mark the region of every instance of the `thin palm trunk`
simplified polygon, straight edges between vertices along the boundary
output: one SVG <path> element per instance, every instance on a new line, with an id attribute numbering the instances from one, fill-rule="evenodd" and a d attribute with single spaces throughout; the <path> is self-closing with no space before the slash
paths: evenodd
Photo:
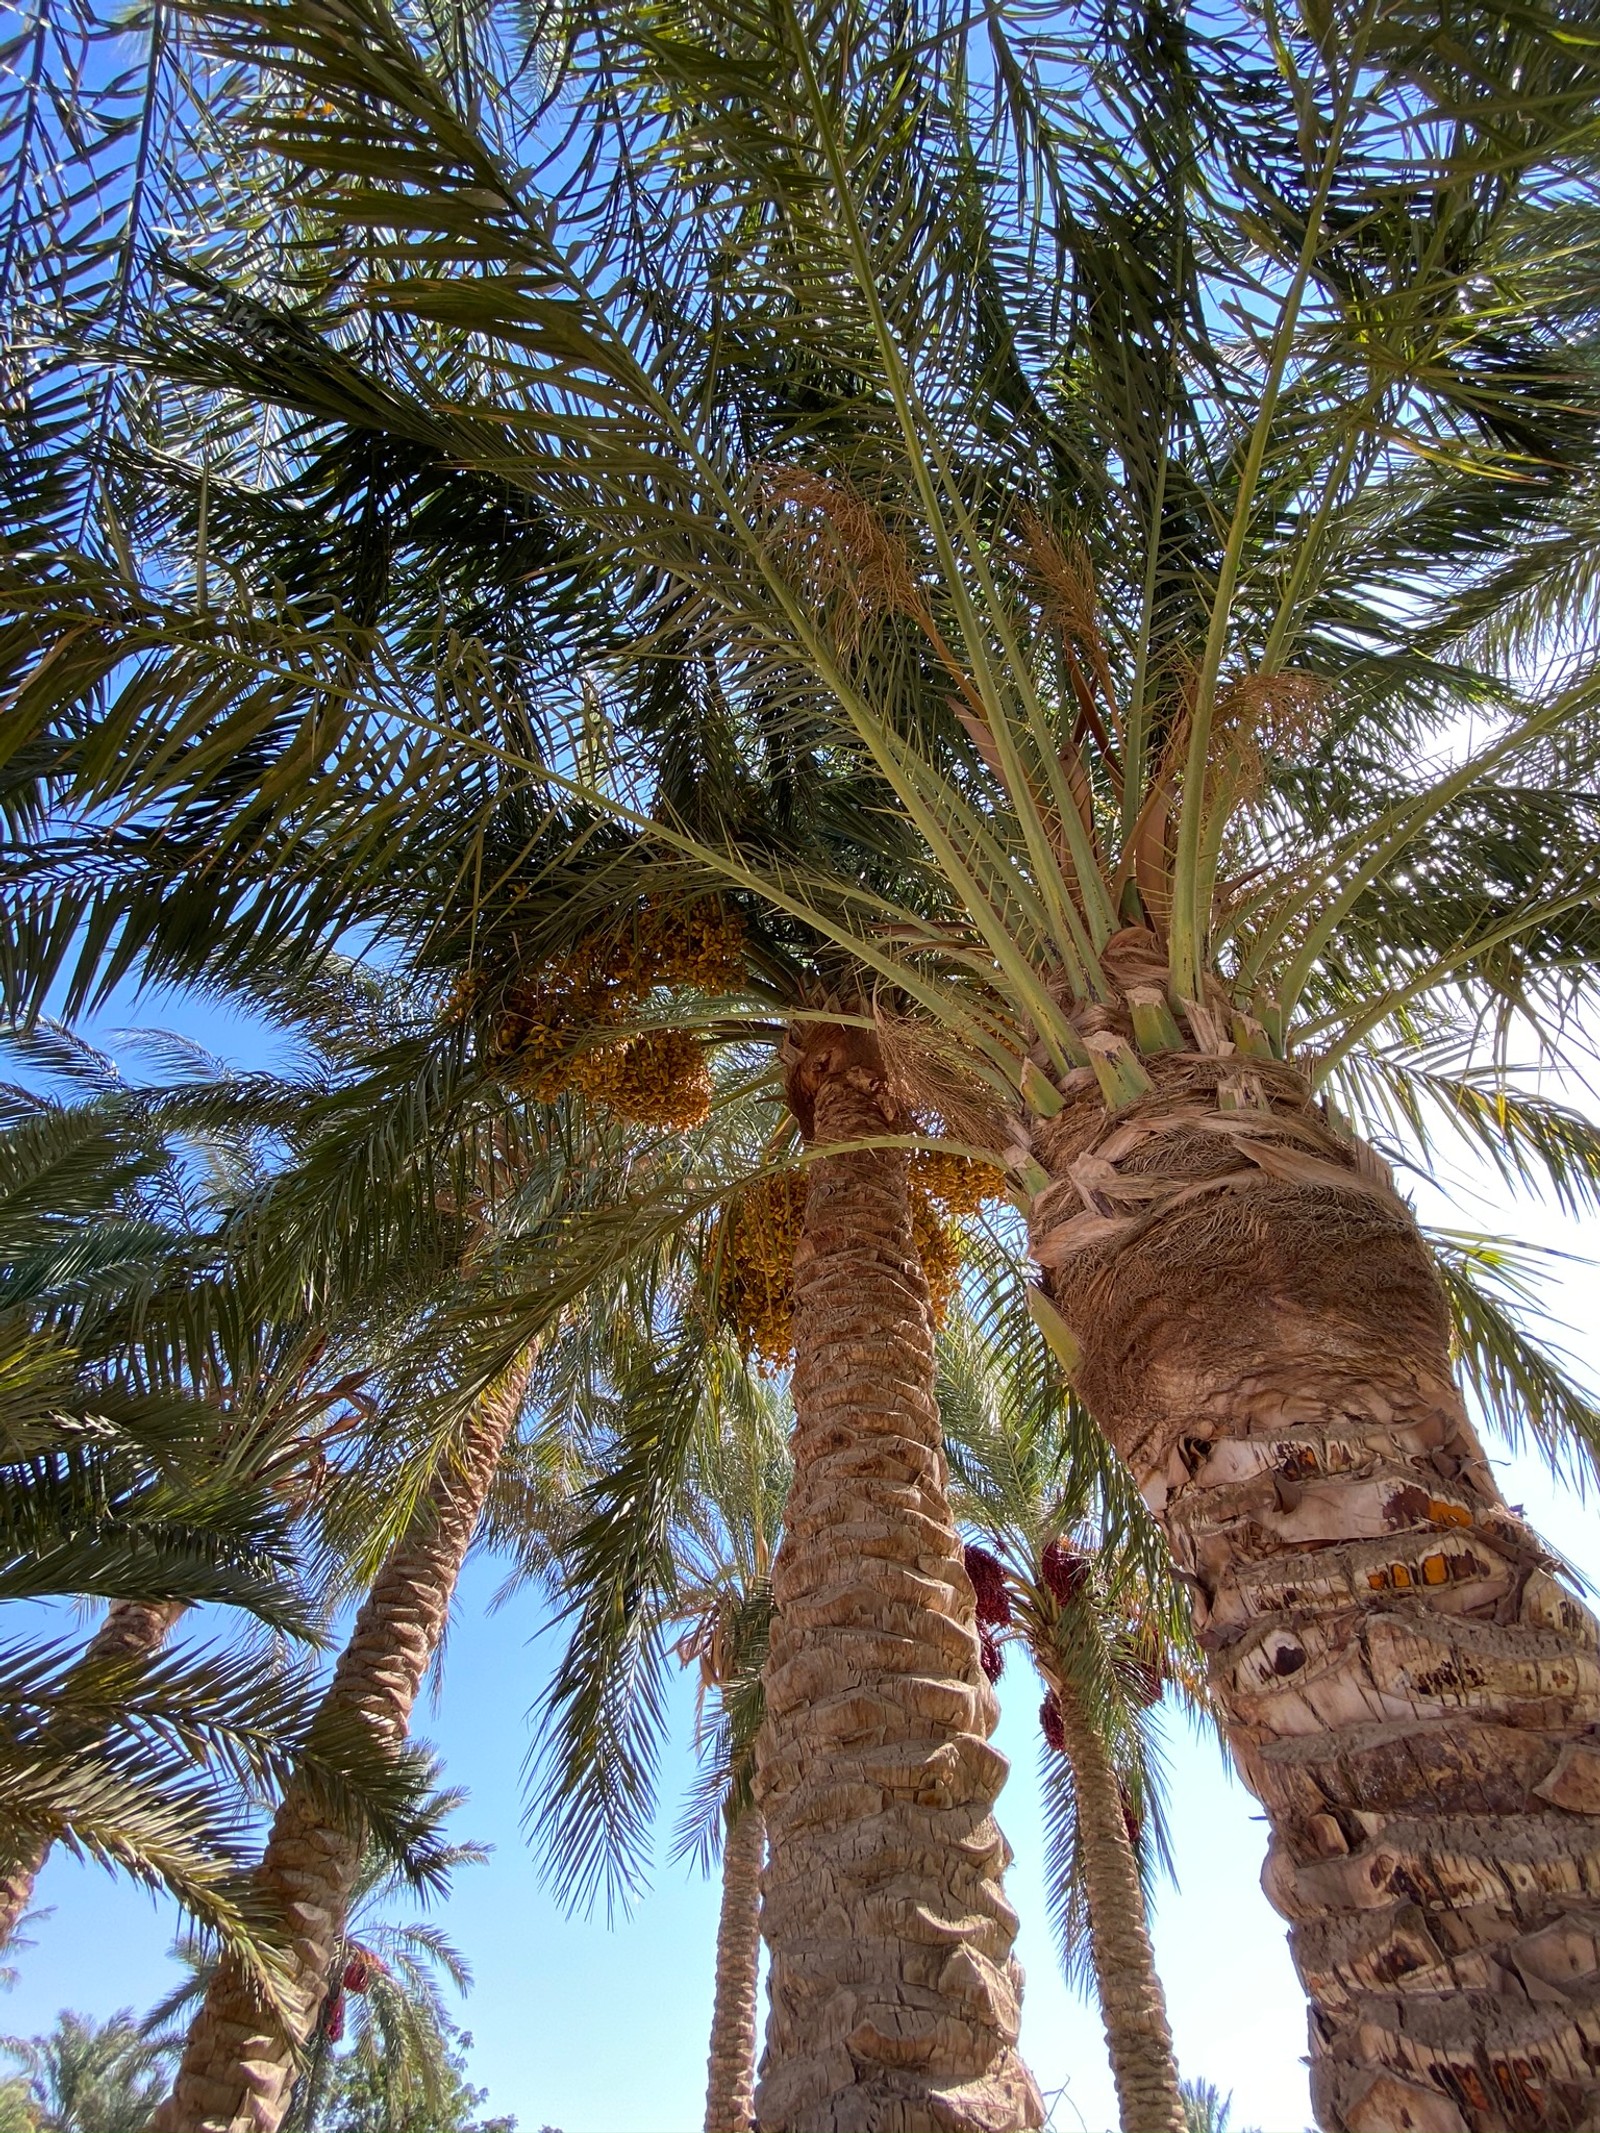
<path id="1" fill-rule="evenodd" d="M 1041 2124 L 1041 2100 L 1016 2051 L 1021 1974 L 1011 1955 L 1016 1921 L 1001 1887 L 1009 1852 L 991 1813 L 1007 1766 L 988 1743 L 997 1708 L 980 1668 L 973 1597 L 949 1507 L 933 1376 L 933 1338 L 927 1288 L 912 1240 L 904 1154 L 860 1149 L 815 1162 L 794 1275 L 794 1476 L 774 1578 L 775 1606 L 756 1787 L 772 1844 L 762 1922 L 771 1957 L 769 2027 L 756 2104 L 762 2133 L 872 2133 L 938 2127 L 1000 2133 Z M 868 1033 L 811 1024 L 794 1045 L 789 1098 L 810 1143 L 819 1149 L 903 1130 Z"/>
<path id="2" fill-rule="evenodd" d="M 760 1809 L 748 1805 L 731 1820 L 725 1835 L 705 2125 L 706 2133 L 748 2133 L 754 2122 L 755 2049 L 762 1871 L 766 1827 Z"/>
<path id="3" fill-rule="evenodd" d="M 310 1790 L 291 1781 L 277 1812 L 259 1871 L 259 1885 L 277 1902 L 288 1926 L 295 1969 L 292 2030 L 262 2004 L 236 1962 L 224 1957 L 189 2032 L 173 2091 L 152 2122 L 163 2133 L 276 2133 L 289 2106 L 298 2054 L 312 2035 L 328 1990 L 333 1951 L 343 1928 L 363 1852 L 359 1832 L 331 1824 Z M 383 1744 L 397 1746 L 405 1737 L 415 1697 L 440 1642 L 459 1572 L 532 1371 L 529 1353 L 485 1396 L 452 1458 L 439 1470 L 412 1524 L 386 1560 L 355 1623 L 319 1712 L 319 1722 L 355 1720 Z"/>
<path id="4" fill-rule="evenodd" d="M 330 2032 L 332 2011 L 336 2004 L 330 1990 L 319 2009 L 310 2044 L 305 2069 L 295 2088 L 283 2122 L 285 2133 L 316 2133 L 327 2094 L 336 2046 Z"/>
<path id="5" fill-rule="evenodd" d="M 1104 1738 L 1083 1709 L 1076 1691 L 1059 1679 L 1053 1684 L 1073 1786 L 1088 1901 L 1090 1946 L 1107 2046 L 1117 2093 L 1122 2133 L 1184 2133 L 1186 2122 L 1161 1983 L 1154 1964 L 1139 1869 L 1125 1819 L 1120 1788 Z"/>
<path id="6" fill-rule="evenodd" d="M 1053 1184 L 1035 1200 L 1032 1247 L 1079 1349 L 1078 1388 L 1129 1463 L 1190 1581 L 1220 1711 L 1238 1763 L 1273 1827 L 1265 1886 L 1291 1924 L 1291 1946 L 1311 2000 L 1312 2093 L 1321 2124 L 1344 2133 L 1505 2133 L 1600 2124 L 1600 1640 L 1529 1528 L 1504 1505 L 1451 1378 L 1447 1314 L 1424 1240 L 1372 1152 L 1334 1131 L 1292 1067 L 1221 1044 L 1217 1016 L 1190 1016 L 1202 1049 L 1145 1059 L 1154 1093 L 1108 1116 L 1087 1074 L 1033 1138 Z M 1164 982 L 1149 935 L 1111 944 L 1125 984 Z M 1132 1028 L 1121 1010 L 1106 1015 L 1103 1040 Z"/>
<path id="7" fill-rule="evenodd" d="M 183 1602 L 122 1599 L 111 1603 L 105 1618 L 85 1649 L 82 1665 L 90 1672 L 118 1662 L 135 1662 L 155 1656 L 184 1608 Z M 10 1864 L 0 1874 L 0 1949 L 8 1945 L 32 1900 L 35 1883 L 55 1840 L 49 1834 L 36 1834 L 15 1850 Z M 66 1727 L 58 1723 L 50 1728 L 53 1745 L 88 1747 L 104 1734 L 79 1724 Z"/>

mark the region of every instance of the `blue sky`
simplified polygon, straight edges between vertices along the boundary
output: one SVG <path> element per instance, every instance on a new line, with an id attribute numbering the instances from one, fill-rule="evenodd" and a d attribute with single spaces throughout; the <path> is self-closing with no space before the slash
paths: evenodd
<path id="1" fill-rule="evenodd" d="M 419 1707 L 418 1726 L 444 1755 L 446 1780 L 471 1791 L 454 1829 L 496 1847 L 489 1865 L 464 1870 L 441 1917 L 477 1976 L 460 2016 L 475 2038 L 470 2067 L 496 2110 L 516 2113 L 523 2133 L 686 2133 L 701 2123 L 717 1892 L 681 1868 L 659 1870 L 654 1891 L 628 1921 L 566 1920 L 541 1889 L 519 1830 L 528 1714 L 555 1650 L 530 1597 L 490 1614 L 499 1568 L 481 1560 L 468 1567 L 452 1626 L 439 1702 Z M 1182 2070 L 1234 2092 L 1234 2126 L 1294 2133 L 1308 2124 L 1304 2008 L 1277 1918 L 1258 1889 L 1265 1834 L 1255 1802 L 1225 1773 L 1215 1746 L 1170 1720 L 1173 1832 L 1180 1880 L 1160 1897 L 1154 1932 Z M 1023 1919 L 1019 1952 L 1028 1976 L 1022 2044 L 1062 2133 L 1098 2133 L 1116 2119 L 1097 2015 L 1059 1982 L 1039 1895 L 1042 1843 L 1036 1784 L 1038 1685 L 1015 1653 L 1002 1680 L 999 1744 L 1013 1765 L 998 1813 L 1016 1854 L 1009 1892 Z M 0 2028 L 23 2036 L 47 2028 L 62 2005 L 98 2015 L 151 2003 L 175 1976 L 166 1958 L 173 1918 L 141 1892 L 57 1854 L 42 1877 L 37 1900 L 53 1909 L 17 1962 L 19 1982 L 0 2002 Z M 1507 1494 L 1574 1563 L 1600 1582 L 1600 1536 L 1592 1510 L 1530 1459 L 1497 1457 Z M 1581 1229 L 1467 1175 L 1449 1205 L 1432 1187 L 1416 1192 L 1422 1213 L 1582 1253 Z M 1551 1263 L 1549 1305 L 1591 1378 L 1600 1378 L 1600 1276 L 1577 1260 Z M 157 1001 L 122 1020 L 180 1029 L 239 1061 L 259 1062 L 263 1046 L 247 1025 L 201 1004 Z M 663 1845 L 690 1770 L 691 1685 L 682 1683 L 676 1744 L 664 1775 Z"/>

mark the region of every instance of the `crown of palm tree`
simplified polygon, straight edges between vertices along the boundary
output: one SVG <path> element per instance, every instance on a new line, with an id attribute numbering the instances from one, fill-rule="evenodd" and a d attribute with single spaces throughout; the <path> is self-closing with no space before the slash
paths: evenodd
<path id="1" fill-rule="evenodd" d="M 1591 725 L 1583 663 L 1532 692 L 1514 678 L 1549 623 L 1493 559 L 1572 523 L 1592 397 L 1585 286 L 1556 241 L 1581 219 L 1594 86 L 1552 15 L 1520 17 L 1515 54 L 1359 11 L 1258 55 L 1160 13 L 1043 30 L 990 13 L 979 52 L 943 19 L 675 17 L 669 36 L 619 10 L 570 38 L 562 76 L 597 119 L 593 150 L 532 167 L 556 120 L 509 89 L 463 119 L 458 76 L 409 17 L 372 6 L 297 25 L 268 8 L 211 11 L 210 46 L 250 67 L 264 171 L 317 167 L 311 229 L 367 228 L 352 275 L 372 334 L 273 308 L 255 252 L 210 225 L 235 281 L 195 272 L 147 362 L 209 389 L 149 518 L 165 597 L 65 552 L 13 637 L 26 677 L 41 631 L 56 650 L 23 696 L 27 793 L 117 794 L 120 832 L 66 838 L 13 900 L 19 999 L 61 968 L 72 918 L 90 923 L 79 990 L 139 952 L 169 970 L 327 950 L 331 930 L 370 922 L 424 963 L 505 977 L 661 890 L 714 883 L 741 900 L 765 1012 L 877 991 L 917 1026 L 907 1047 L 945 1094 L 1012 1104 L 1031 1049 L 1128 1097 L 1138 1063 L 1084 1043 L 1068 1011 L 1105 995 L 1104 949 L 1129 917 L 1156 929 L 1169 1006 L 1242 1017 L 1240 1042 L 1299 1049 L 1348 1098 L 1362 1057 L 1499 1023 L 1545 1033 L 1586 957 L 1591 882 L 1576 838 Z M 217 423 L 234 457 L 207 480 L 205 547 L 260 583 L 286 510 L 241 479 L 244 408 L 275 403 L 272 468 L 323 501 L 314 553 L 356 490 L 367 520 L 399 507 L 373 598 L 199 599 L 192 457 Z M 420 597 L 448 585 L 488 484 L 547 546 L 471 642 L 418 634 Z M 1528 1130 L 1497 1135 L 1513 1161 L 1593 1175 L 1582 1127 L 1523 1098 Z M 1387 1059 L 1365 1079 L 1481 1127 L 1473 1076 Z M 193 844 L 174 844 L 154 896 L 140 824 L 230 826 L 227 861 L 194 896 Z M 112 763 L 62 706 L 107 684 L 147 737 Z M 421 505 L 383 439 L 427 461 Z"/>

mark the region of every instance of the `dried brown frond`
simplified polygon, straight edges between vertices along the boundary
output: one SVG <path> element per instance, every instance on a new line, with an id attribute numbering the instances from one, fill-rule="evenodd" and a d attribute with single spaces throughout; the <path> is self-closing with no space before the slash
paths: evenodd
<path id="1" fill-rule="evenodd" d="M 1024 509 L 1019 516 L 1021 561 L 1044 595 L 1044 612 L 1079 655 L 1110 717 L 1115 701 L 1111 663 L 1100 625 L 1097 587 L 1088 550 L 1081 541 L 1064 542 L 1032 509 Z"/>
<path id="2" fill-rule="evenodd" d="M 881 510 L 845 480 L 801 469 L 772 467 L 762 473 L 760 492 L 763 501 L 774 513 L 774 541 L 790 555 L 817 604 L 832 602 L 841 623 L 841 642 L 853 648 L 868 622 L 895 613 L 911 619 L 922 632 L 971 713 L 982 717 L 981 697 L 941 630 L 906 543 L 891 527 Z"/>
<path id="3" fill-rule="evenodd" d="M 874 1026 L 886 1076 L 904 1110 L 940 1122 L 949 1137 L 1000 1153 L 1009 1139 L 1004 1111 L 987 1084 L 973 1072 L 948 1032 L 922 1018 L 874 1006 Z"/>
<path id="4" fill-rule="evenodd" d="M 1218 693 L 1213 726 L 1212 769 L 1208 782 L 1207 811 L 1222 810 L 1225 823 L 1258 796 L 1265 783 L 1270 758 L 1301 747 L 1327 694 L 1327 684 L 1317 677 L 1287 670 L 1272 673 L 1249 673 L 1234 677 Z"/>
<path id="5" fill-rule="evenodd" d="M 801 565 L 807 582 L 819 600 L 844 596 L 860 622 L 891 612 L 909 616 L 928 630 L 932 618 L 906 546 L 878 510 L 848 482 L 800 468 L 771 467 L 761 477 L 761 498 L 774 514 L 774 540 Z"/>
<path id="6" fill-rule="evenodd" d="M 1258 759 L 1268 753 L 1279 753 L 1300 745 L 1310 733 L 1330 691 L 1326 679 L 1304 672 L 1285 669 L 1269 673 L 1257 672 L 1235 676 L 1217 694 L 1213 728 L 1239 748 L 1249 750 Z"/>

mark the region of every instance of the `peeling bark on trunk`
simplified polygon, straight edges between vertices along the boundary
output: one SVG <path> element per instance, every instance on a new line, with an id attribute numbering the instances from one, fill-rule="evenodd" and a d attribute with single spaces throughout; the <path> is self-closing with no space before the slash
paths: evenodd
<path id="1" fill-rule="evenodd" d="M 183 1602 L 124 1599 L 112 1602 L 102 1623 L 84 1650 L 82 1665 L 92 1668 L 120 1661 L 138 1661 L 155 1655 L 184 1609 Z M 55 1840 L 41 1833 L 29 1839 L 0 1873 L 0 1950 L 9 1944 L 20 1920 L 31 1904 L 35 1883 Z M 76 1726 L 70 1732 L 54 1727 L 53 1740 L 63 1746 L 91 1746 L 96 1736 Z"/>
<path id="2" fill-rule="evenodd" d="M 1107 2046 L 1117 2093 L 1122 2133 L 1185 2133 L 1186 2122 L 1161 1983 L 1155 1968 L 1138 1866 L 1128 1834 L 1117 1779 L 1103 1739 L 1082 1710 L 1077 1695 L 1063 1682 L 1053 1681 L 1066 1755 L 1071 1766 L 1090 1915 L 1090 1943 Z"/>
<path id="3" fill-rule="evenodd" d="M 1312 2090 L 1319 2121 L 1337 2133 L 1497 2133 L 1600 2126 L 1600 1637 L 1528 1527 L 1502 1501 L 1451 1378 L 1446 1310 L 1426 1246 L 1376 1156 L 1333 1130 L 1292 1067 L 1224 1044 L 1217 1008 L 1189 1016 L 1198 1050 L 1145 1058 L 1154 1093 L 1108 1116 L 1088 1069 L 1066 1078 L 1064 1110 L 1032 1128 L 1034 1150 L 1053 1181 L 1033 1204 L 1033 1247 L 1056 1305 L 1082 1348 L 1077 1388 L 1129 1463 L 1189 1579 L 1230 1744 L 1273 1829 L 1264 1886 L 1290 1922 L 1293 1953 L 1311 1999 Z M 1164 981 L 1149 935 L 1122 935 L 1104 958 L 1124 987 Z M 1091 1009 L 1081 1019 L 1091 1046 L 1130 1032 L 1128 1016 Z"/>
<path id="4" fill-rule="evenodd" d="M 1041 2124 L 1040 2096 L 1016 2052 L 1021 1974 L 1011 1955 L 1016 1923 L 1001 1886 L 1010 1854 L 991 1813 L 1007 1766 L 988 1743 L 997 1708 L 980 1668 L 973 1596 L 951 1514 L 933 1383 L 933 1342 L 927 1290 L 911 1236 L 904 1154 L 862 1149 L 814 1165 L 794 1278 L 794 1479 L 773 1583 L 776 1603 L 756 1785 L 771 1843 L 762 1922 L 771 1957 L 769 2026 L 756 2103 L 762 2133 L 921 2133 L 934 2127 L 1000 2133 Z M 902 1130 L 869 1034 L 812 1025 L 794 1042 L 789 1097 L 809 1141 L 819 1148 Z"/>
<path id="5" fill-rule="evenodd" d="M 190 2029 L 172 2094 L 151 2121 L 158 2133 L 276 2133 L 290 2104 L 298 2051 L 313 2034 L 362 1855 L 360 1836 L 328 1823 L 308 1794 L 291 1781 L 277 1812 L 257 1877 L 288 1922 L 296 1970 L 293 2036 L 261 2002 L 237 1964 L 224 1958 Z M 455 1455 L 437 1474 L 414 1521 L 386 1561 L 357 1619 L 320 1709 L 330 1717 L 354 1715 L 381 1742 L 398 1746 L 406 1736 L 412 1705 L 444 1630 L 455 1584 L 532 1370 L 530 1353 L 491 1390 L 463 1434 Z"/>
<path id="6" fill-rule="evenodd" d="M 705 2133 L 749 2133 L 754 2123 L 754 2080 L 762 1867 L 765 1848 L 765 1824 L 759 1808 L 749 1806 L 736 1816 L 725 1832 L 721 1901 L 716 1956 L 715 1996 L 709 2058 Z"/>

